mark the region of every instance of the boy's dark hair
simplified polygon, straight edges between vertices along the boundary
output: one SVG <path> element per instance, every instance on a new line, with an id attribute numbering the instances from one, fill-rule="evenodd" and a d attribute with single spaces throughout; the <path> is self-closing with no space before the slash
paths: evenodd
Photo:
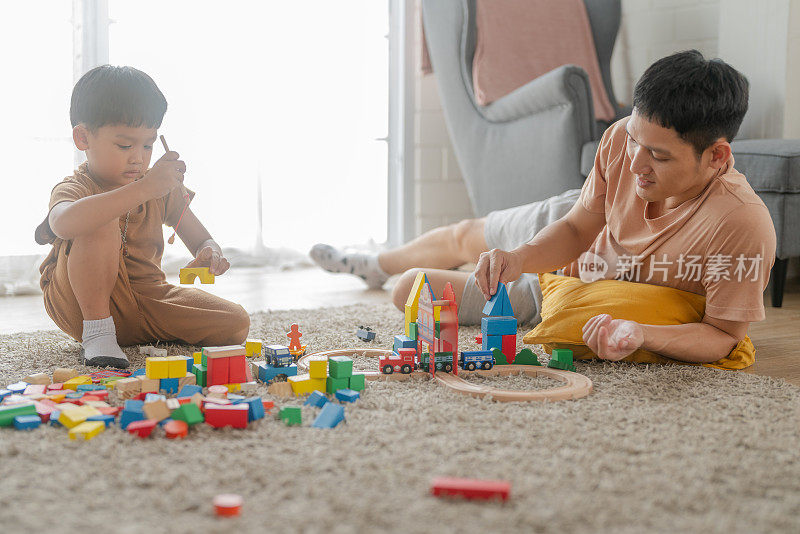
<path id="1" fill-rule="evenodd" d="M 83 122 L 91 131 L 105 125 L 120 124 L 135 127 L 144 126 L 150 128 L 160 128 L 167 106 L 167 102 L 164 96 L 150 76 L 134 67 L 104 65 L 93 68 L 83 75 L 76 84 L 72 93 L 70 109 L 70 119 L 73 127 Z"/>
<path id="2" fill-rule="evenodd" d="M 698 50 L 689 50 L 676 53 L 658 60 L 649 67 L 638 81 L 634 89 L 633 106 L 638 114 L 666 128 L 674 128 L 681 138 L 692 145 L 698 157 L 719 138 L 723 137 L 728 141 L 733 140 L 736 135 L 748 108 L 749 82 L 741 73 L 720 59 L 706 60 Z"/>

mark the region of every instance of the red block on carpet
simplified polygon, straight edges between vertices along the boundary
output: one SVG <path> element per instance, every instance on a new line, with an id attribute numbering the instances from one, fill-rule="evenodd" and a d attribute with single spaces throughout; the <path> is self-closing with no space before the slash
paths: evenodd
<path id="1" fill-rule="evenodd" d="M 502 347 L 501 351 L 506 357 L 508 364 L 513 364 L 515 359 L 516 351 L 516 335 L 503 335 L 502 338 Z"/>
<path id="2" fill-rule="evenodd" d="M 157 421 L 153 419 L 149 419 L 145 420 L 130 422 L 126 428 L 129 433 L 136 435 L 141 438 L 145 438 L 149 436 L 156 425 Z"/>
<path id="3" fill-rule="evenodd" d="M 507 500 L 509 496 L 511 484 L 507 481 L 499 480 L 487 480 L 447 477 L 437 477 L 432 481 L 431 490 L 432 494 L 436 496 L 459 496 L 468 499 L 486 499 L 499 498 L 503 500 Z"/>
<path id="4" fill-rule="evenodd" d="M 246 428 L 248 420 L 248 412 L 249 406 L 245 403 L 234 405 L 217 405 L 209 403 L 205 407 L 205 422 L 215 428 L 222 428 L 226 426 L 231 426 L 234 428 Z"/>

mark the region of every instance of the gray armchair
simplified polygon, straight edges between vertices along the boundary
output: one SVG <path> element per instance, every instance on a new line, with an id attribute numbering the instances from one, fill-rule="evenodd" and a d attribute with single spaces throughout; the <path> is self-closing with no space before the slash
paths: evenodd
<path id="1" fill-rule="evenodd" d="M 445 118 L 474 212 L 480 217 L 492 211 L 544 199 L 581 186 L 584 180 L 579 165 L 584 144 L 600 137 L 608 124 L 595 122 L 589 80 L 583 68 L 568 64 L 553 70 L 486 106 L 477 105 L 472 84 L 472 63 L 475 47 L 475 0 L 422 0 L 423 20 L 429 53 L 440 91 Z M 618 108 L 610 79 L 610 59 L 620 22 L 620 0 L 584 0 L 592 29 L 604 84 L 619 119 L 630 111 Z"/>

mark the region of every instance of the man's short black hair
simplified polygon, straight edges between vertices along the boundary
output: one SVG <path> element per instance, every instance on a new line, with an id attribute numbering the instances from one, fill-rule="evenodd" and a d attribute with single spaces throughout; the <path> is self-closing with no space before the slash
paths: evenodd
<path id="1" fill-rule="evenodd" d="M 167 102 L 164 96 L 150 76 L 134 67 L 104 65 L 93 68 L 83 75 L 76 84 L 72 93 L 70 109 L 70 119 L 73 127 L 81 123 L 93 130 L 105 125 L 118 124 L 135 127 L 159 128 L 167 108 Z"/>
<path id="2" fill-rule="evenodd" d="M 689 50 L 676 53 L 657 61 L 649 67 L 638 81 L 634 89 L 633 106 L 637 113 L 649 120 L 667 128 L 674 128 L 681 138 L 693 146 L 698 157 L 720 137 L 730 142 L 736 135 L 748 108 L 749 82 L 741 73 L 720 59 L 706 60 L 698 50 Z"/>

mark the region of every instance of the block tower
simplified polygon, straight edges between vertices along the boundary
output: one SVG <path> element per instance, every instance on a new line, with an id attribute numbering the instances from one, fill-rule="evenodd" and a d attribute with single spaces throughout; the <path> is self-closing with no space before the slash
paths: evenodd
<path id="1" fill-rule="evenodd" d="M 484 316 L 481 321 L 482 350 L 490 350 L 499 349 L 506 358 L 508 364 L 513 364 L 516 353 L 516 345 L 517 323 L 508 295 L 505 284 L 500 283 L 495 294 L 485 305 L 483 309 Z"/>

